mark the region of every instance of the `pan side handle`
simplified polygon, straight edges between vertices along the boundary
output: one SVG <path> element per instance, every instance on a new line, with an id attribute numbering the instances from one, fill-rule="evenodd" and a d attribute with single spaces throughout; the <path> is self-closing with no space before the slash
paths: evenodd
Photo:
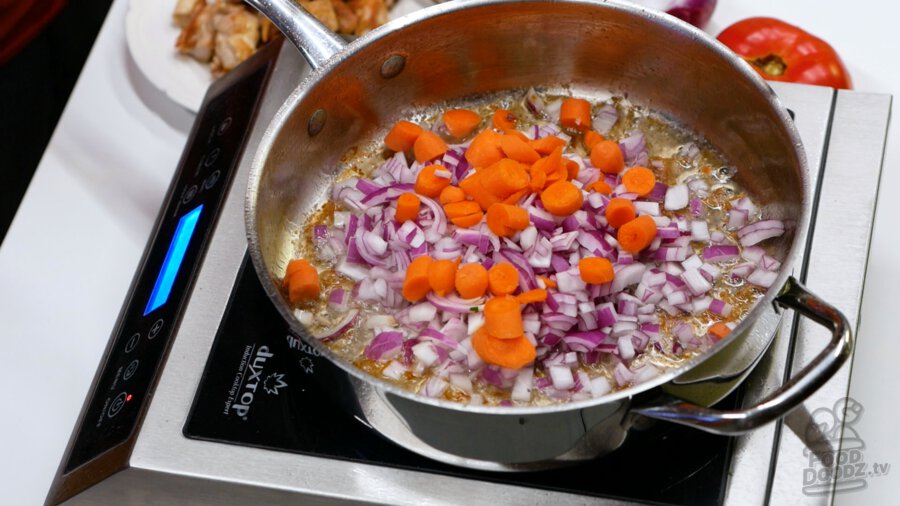
<path id="1" fill-rule="evenodd" d="M 313 70 L 320 69 L 329 58 L 343 49 L 346 44 L 342 39 L 310 14 L 294 0 L 244 0 L 266 16 L 300 51 Z"/>
<path id="2" fill-rule="evenodd" d="M 773 302 L 778 305 L 790 308 L 832 330 L 832 338 L 826 347 L 804 368 L 780 388 L 754 406 L 744 409 L 728 411 L 718 410 L 670 398 L 656 405 L 632 408 L 632 412 L 646 417 L 682 424 L 719 435 L 738 435 L 757 428 L 783 416 L 795 408 L 831 378 L 852 354 L 853 338 L 848 320 L 840 311 L 812 293 L 791 276 Z"/>

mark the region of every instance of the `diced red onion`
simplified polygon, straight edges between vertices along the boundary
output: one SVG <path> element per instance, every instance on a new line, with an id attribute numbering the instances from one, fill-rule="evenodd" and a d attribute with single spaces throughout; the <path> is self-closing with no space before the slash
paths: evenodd
<path id="1" fill-rule="evenodd" d="M 633 380 L 634 384 L 640 384 L 650 380 L 659 375 L 659 371 L 656 367 L 648 363 L 643 365 L 639 368 L 634 371 L 635 375 Z"/>
<path id="2" fill-rule="evenodd" d="M 626 166 L 631 166 L 637 164 L 642 165 L 646 165 L 646 162 L 640 164 L 642 156 L 646 159 L 646 143 L 643 133 L 637 132 L 623 139 L 619 142 L 620 150 L 621 148 L 625 160 Z"/>
<path id="3" fill-rule="evenodd" d="M 408 311 L 408 320 L 411 322 L 429 322 L 434 319 L 437 311 L 435 306 L 428 302 L 421 302 L 410 307 Z"/>
<path id="4" fill-rule="evenodd" d="M 665 209 L 671 211 L 676 211 L 685 208 L 689 203 L 689 188 L 684 184 L 679 184 L 669 187 L 666 193 L 664 205 Z"/>
<path id="5" fill-rule="evenodd" d="M 342 288 L 336 288 L 329 294 L 329 308 L 338 311 L 344 311 L 347 309 L 349 300 L 349 294 Z"/>
<path id="6" fill-rule="evenodd" d="M 738 230 L 737 234 L 742 245 L 745 246 L 751 246 L 770 238 L 781 236 L 785 232 L 784 223 L 780 220 L 762 220 L 746 226 Z"/>
<path id="7" fill-rule="evenodd" d="M 733 208 L 728 212 L 728 220 L 726 226 L 727 229 L 732 230 L 736 230 L 743 227 L 747 224 L 749 217 L 749 213 L 745 210 Z"/>
<path id="8" fill-rule="evenodd" d="M 575 384 L 571 369 L 565 366 L 551 366 L 548 371 L 554 388 L 561 390 L 570 390 Z"/>
<path id="9" fill-rule="evenodd" d="M 634 374 L 624 365 L 626 364 L 620 362 L 616 367 L 614 371 L 614 378 L 616 382 L 619 387 L 623 387 L 631 383 L 634 379 Z"/>
<path id="10" fill-rule="evenodd" d="M 607 135 L 618 119 L 618 110 L 611 104 L 604 104 L 593 118 L 592 123 L 592 128 L 600 134 Z"/>
<path id="11" fill-rule="evenodd" d="M 546 107 L 545 103 L 533 88 L 529 88 L 524 97 L 524 104 L 527 110 L 538 119 L 542 119 L 545 117 Z"/>
<path id="12" fill-rule="evenodd" d="M 358 310 L 353 309 L 348 312 L 338 323 L 329 329 L 312 333 L 311 332 L 312 337 L 321 341 L 328 341 L 340 336 L 341 335 L 354 324 L 359 314 Z"/>
<path id="13" fill-rule="evenodd" d="M 756 269 L 745 279 L 750 283 L 763 288 L 770 288 L 777 278 L 779 272 L 773 271 L 769 271 L 762 269 Z"/>
<path id="14" fill-rule="evenodd" d="M 615 276 L 611 284 L 611 291 L 614 293 L 620 292 L 628 287 L 639 283 L 646 268 L 645 264 L 637 264 L 626 265 L 615 272 Z"/>
<path id="15" fill-rule="evenodd" d="M 656 216 L 660 213 L 659 202 L 637 201 L 633 204 L 638 215 L 647 214 L 647 215 Z"/>
<path id="16" fill-rule="evenodd" d="M 369 359 L 375 361 L 379 361 L 392 359 L 400 353 L 403 342 L 403 334 L 398 331 L 390 331 L 377 334 L 367 346 L 364 351 L 364 355 Z"/>
<path id="17" fill-rule="evenodd" d="M 587 352 L 593 350 L 603 342 L 607 338 L 607 334 L 598 330 L 589 330 L 591 331 L 569 332 L 561 339 L 566 343 L 570 350 L 578 352 Z"/>
<path id="18" fill-rule="evenodd" d="M 717 262 L 734 260 L 740 257 L 740 251 L 738 247 L 733 245 L 713 245 L 705 248 L 703 252 L 703 259 L 707 261 Z"/>
<path id="19" fill-rule="evenodd" d="M 709 310 L 716 314 L 726 317 L 730 314 L 733 308 L 730 304 L 718 299 L 713 299 L 709 306 Z"/>
<path id="20" fill-rule="evenodd" d="M 438 346 L 441 346 L 448 350 L 453 350 L 459 347 L 459 343 L 442 332 L 432 328 L 427 328 L 418 334 L 423 342 L 428 341 L 432 342 Z"/>
<path id="21" fill-rule="evenodd" d="M 771 271 L 775 271 L 780 269 L 781 263 L 774 258 L 768 255 L 763 255 L 759 262 L 760 268 Z"/>
<path id="22" fill-rule="evenodd" d="M 695 197 L 690 199 L 690 212 L 694 217 L 698 217 L 702 216 L 703 209 L 703 205 L 701 199 Z"/>
<path id="23" fill-rule="evenodd" d="M 630 360 L 635 357 L 635 352 L 633 344 L 630 335 L 623 335 L 618 338 L 617 344 L 620 357 L 625 360 Z"/>

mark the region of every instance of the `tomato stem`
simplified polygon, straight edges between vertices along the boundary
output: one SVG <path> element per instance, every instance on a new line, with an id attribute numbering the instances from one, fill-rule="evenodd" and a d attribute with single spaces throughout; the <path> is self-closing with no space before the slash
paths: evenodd
<path id="1" fill-rule="evenodd" d="M 774 54 L 770 54 L 766 56 L 754 59 L 748 59 L 747 61 L 765 73 L 772 76 L 779 76 L 783 75 L 787 67 L 787 65 L 780 56 Z"/>

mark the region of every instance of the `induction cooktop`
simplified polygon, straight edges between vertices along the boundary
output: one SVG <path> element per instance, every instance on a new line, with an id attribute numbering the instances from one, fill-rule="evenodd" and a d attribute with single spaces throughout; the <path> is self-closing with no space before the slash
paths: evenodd
<path id="1" fill-rule="evenodd" d="M 834 484 L 833 476 L 808 489 L 800 473 L 810 462 L 803 415 L 846 396 L 849 376 L 848 366 L 789 418 L 738 438 L 722 437 L 667 423 L 638 424 L 620 450 L 595 460 L 553 470 L 507 473 L 470 470 L 436 462 L 386 440 L 344 405 L 347 401 L 333 383 L 336 367 L 291 333 L 265 295 L 247 255 L 243 213 L 247 173 L 254 149 L 271 118 L 308 70 L 293 46 L 272 44 L 212 86 L 198 116 L 154 230 L 47 501 L 80 504 L 308 504 L 354 502 L 393 504 L 763 504 L 777 492 L 780 503 L 814 494 L 828 498 Z M 814 218 L 794 274 L 847 315 L 856 327 L 891 97 L 796 85 L 778 85 L 775 90 L 793 115 L 807 151 L 815 191 Z M 717 405 L 725 410 L 751 404 L 782 383 L 825 344 L 829 334 L 811 323 L 787 316 L 770 349 L 743 383 Z M 830 271 L 840 257 L 843 281 L 836 285 Z M 840 451 L 839 437 L 829 449 Z M 845 184 L 850 171 L 854 185 Z"/>

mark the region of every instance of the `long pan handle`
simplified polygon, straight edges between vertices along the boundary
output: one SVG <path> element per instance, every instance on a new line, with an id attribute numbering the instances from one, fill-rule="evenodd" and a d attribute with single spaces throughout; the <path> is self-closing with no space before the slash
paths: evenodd
<path id="1" fill-rule="evenodd" d="M 744 433 L 759 427 L 783 416 L 798 406 L 833 376 L 850 356 L 853 348 L 853 339 L 849 323 L 841 312 L 809 291 L 791 276 L 773 302 L 779 305 L 790 308 L 832 330 L 832 338 L 824 350 L 817 355 L 809 364 L 780 388 L 754 406 L 745 409 L 729 411 L 717 410 L 671 398 L 656 405 L 632 408 L 632 412 L 646 417 L 664 420 L 689 426 L 713 433 L 724 435 L 735 435 Z"/>
<path id="2" fill-rule="evenodd" d="M 293 0 L 244 0 L 266 16 L 285 36 L 291 42 L 298 48 L 313 70 L 320 69 L 329 58 L 343 49 L 346 44 L 343 40 Z"/>

